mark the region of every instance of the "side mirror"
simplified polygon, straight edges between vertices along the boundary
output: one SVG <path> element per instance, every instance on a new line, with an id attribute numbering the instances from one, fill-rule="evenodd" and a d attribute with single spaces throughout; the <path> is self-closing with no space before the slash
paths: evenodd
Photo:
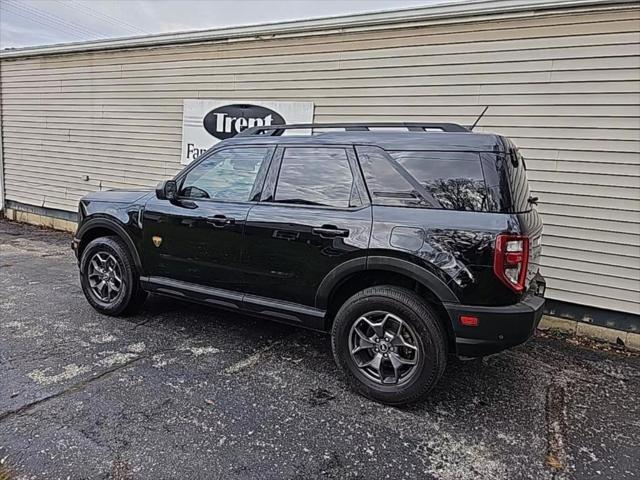
<path id="1" fill-rule="evenodd" d="M 158 199 L 165 200 L 174 201 L 177 197 L 177 184 L 175 180 L 166 180 L 159 183 L 156 188 L 156 196 Z"/>

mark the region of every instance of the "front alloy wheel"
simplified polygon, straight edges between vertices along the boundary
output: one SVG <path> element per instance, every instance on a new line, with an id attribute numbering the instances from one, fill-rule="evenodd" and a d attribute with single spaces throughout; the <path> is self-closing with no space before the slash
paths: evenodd
<path id="1" fill-rule="evenodd" d="M 83 292 L 89 303 L 98 311 L 103 314 L 115 316 L 133 312 L 142 305 L 147 294 L 140 286 L 138 273 L 126 243 L 118 237 L 114 236 L 96 237 L 83 249 L 80 259 L 80 279 Z"/>
<path id="2" fill-rule="evenodd" d="M 123 280 L 122 270 L 118 262 L 114 256 L 105 251 L 99 251 L 93 255 L 89 262 L 87 275 L 90 288 L 93 294 L 101 301 L 105 303 L 112 303 L 124 287 Z"/>

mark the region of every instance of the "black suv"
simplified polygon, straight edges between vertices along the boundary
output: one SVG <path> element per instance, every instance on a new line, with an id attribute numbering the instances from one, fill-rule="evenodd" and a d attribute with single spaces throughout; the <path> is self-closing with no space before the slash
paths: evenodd
<path id="1" fill-rule="evenodd" d="M 86 195 L 79 204 L 79 225 L 73 244 L 79 263 L 82 288 L 91 306 L 107 315 L 121 315 L 140 305 L 149 291 L 252 314 L 331 333 L 335 360 L 355 388 L 368 397 L 394 405 L 420 400 L 436 383 L 444 371 L 448 352 L 467 358 L 488 355 L 523 342 L 531 336 L 543 313 L 545 283 L 539 272 L 542 224 L 528 190 L 524 160 L 511 140 L 498 135 L 474 133 L 457 124 L 408 124 L 378 125 L 342 124 L 338 125 L 282 125 L 252 128 L 214 146 L 172 179 L 160 183 L 155 191 L 104 191 Z M 288 130 L 303 135 L 281 135 Z"/>

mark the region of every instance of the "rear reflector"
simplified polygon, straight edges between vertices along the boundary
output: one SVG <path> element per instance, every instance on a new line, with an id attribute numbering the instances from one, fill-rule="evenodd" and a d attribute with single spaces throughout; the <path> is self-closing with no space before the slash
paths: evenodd
<path id="1" fill-rule="evenodd" d="M 478 317 L 472 316 L 461 315 L 459 318 L 460 323 L 464 326 L 475 327 L 479 326 L 479 321 Z"/>

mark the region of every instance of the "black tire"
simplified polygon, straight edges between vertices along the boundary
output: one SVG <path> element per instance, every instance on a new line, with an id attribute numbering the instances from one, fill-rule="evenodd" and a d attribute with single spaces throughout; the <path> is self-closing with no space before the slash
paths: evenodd
<path id="1" fill-rule="evenodd" d="M 139 276 L 132 258 L 125 243 L 119 237 L 113 236 L 95 238 L 84 248 L 80 262 L 80 280 L 84 295 L 93 308 L 103 314 L 113 316 L 120 316 L 132 313 L 142 306 L 148 294 L 140 287 Z M 100 297 L 93 288 L 89 279 L 90 271 L 90 264 L 97 254 L 104 258 L 112 257 L 117 263 L 117 270 L 120 274 L 121 280 L 121 288 L 107 301 Z"/>
<path id="2" fill-rule="evenodd" d="M 447 360 L 447 346 L 444 333 L 436 312 L 417 294 L 407 289 L 391 286 L 374 286 L 366 289 L 354 295 L 345 302 L 337 313 L 332 329 L 332 347 L 336 363 L 343 372 L 354 389 L 369 398 L 389 405 L 402 405 L 416 402 L 424 398 L 436 384 L 444 372 Z M 404 379 L 400 379 L 390 358 L 382 359 L 379 375 L 383 382 L 389 379 L 398 383 L 385 384 L 373 378 L 371 373 L 358 366 L 358 359 L 351 354 L 350 336 L 360 342 L 354 329 L 361 328 L 362 322 L 361 318 L 369 313 L 391 319 L 392 323 L 403 324 L 402 328 L 410 327 L 410 338 L 415 338 L 415 349 L 404 349 L 416 364 L 412 367 L 403 365 L 399 368 L 410 369 Z M 362 349 L 357 354 L 376 356 L 381 355 L 382 348 L 398 351 L 397 342 L 395 347 L 379 338 L 385 342 L 376 343 L 364 341 L 366 352 Z M 382 372 L 391 368 L 392 376 L 387 376 Z M 373 336 L 366 338 L 378 338 L 374 332 Z M 402 320 L 397 323 L 393 318 Z M 369 328 L 367 321 L 364 328 Z M 388 358 L 393 354 L 389 351 Z"/>

